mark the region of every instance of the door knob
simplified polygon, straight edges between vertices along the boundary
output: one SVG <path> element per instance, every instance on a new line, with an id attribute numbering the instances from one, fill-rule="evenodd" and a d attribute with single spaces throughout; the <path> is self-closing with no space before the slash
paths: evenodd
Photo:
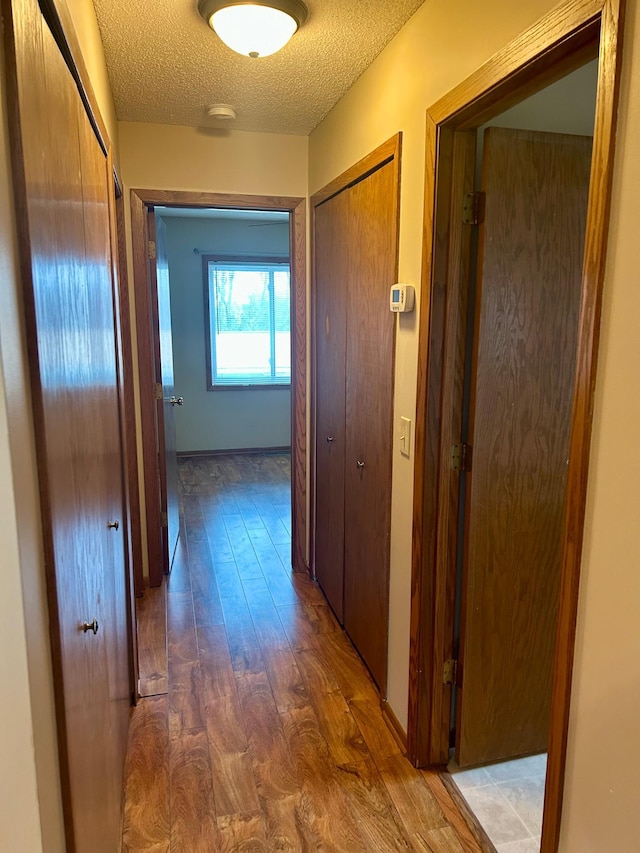
<path id="1" fill-rule="evenodd" d="M 365 466 L 365 462 L 360 460 L 359 459 L 356 463 L 358 469 L 362 470 Z"/>
<path id="2" fill-rule="evenodd" d="M 327 436 L 326 439 L 327 443 L 333 443 L 334 441 L 334 436 Z"/>
<path id="3" fill-rule="evenodd" d="M 119 528 L 119 521 L 115 520 L 107 523 L 107 528 L 109 529 L 113 529 L 117 531 Z"/>
<path id="4" fill-rule="evenodd" d="M 87 623 L 86 621 L 82 623 L 81 627 L 84 633 L 86 633 L 91 630 L 95 636 L 98 632 L 99 626 L 96 618 L 95 617 L 91 623 Z"/>
<path id="5" fill-rule="evenodd" d="M 182 406 L 184 402 L 184 400 L 182 396 L 177 397 L 173 396 L 170 400 L 169 402 L 170 402 L 172 406 L 179 405 L 177 406 Z"/>

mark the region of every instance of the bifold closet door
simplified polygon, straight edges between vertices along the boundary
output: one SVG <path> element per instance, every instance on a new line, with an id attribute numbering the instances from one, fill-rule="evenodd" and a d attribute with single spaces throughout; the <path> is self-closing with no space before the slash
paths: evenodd
<path id="1" fill-rule="evenodd" d="M 396 222 L 396 171 L 393 163 L 389 162 L 346 191 L 347 266 L 346 310 L 345 501 L 345 536 L 344 623 L 347 631 L 369 668 L 383 695 L 386 687 L 389 584 L 393 397 L 395 316 L 389 311 L 389 293 L 396 276 L 397 231 Z"/>
<path id="2" fill-rule="evenodd" d="M 317 378 L 316 385 L 316 505 L 315 565 L 316 576 L 338 619 L 343 623 L 344 563 L 344 474 L 345 452 L 345 375 L 347 220 L 347 194 L 343 192 L 317 207 L 315 217 L 315 264 L 316 298 L 315 327 Z"/>

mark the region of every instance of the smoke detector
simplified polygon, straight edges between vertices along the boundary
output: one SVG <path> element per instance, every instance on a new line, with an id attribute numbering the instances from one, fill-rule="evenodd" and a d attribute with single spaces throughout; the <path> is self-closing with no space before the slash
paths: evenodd
<path id="1" fill-rule="evenodd" d="M 225 121 L 231 121 L 236 119 L 236 111 L 231 105 L 225 104 L 212 104 L 207 109 L 207 113 L 210 118 Z"/>

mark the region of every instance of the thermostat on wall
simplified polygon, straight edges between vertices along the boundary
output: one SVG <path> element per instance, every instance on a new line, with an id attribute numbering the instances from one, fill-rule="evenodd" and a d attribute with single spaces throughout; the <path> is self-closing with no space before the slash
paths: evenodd
<path id="1" fill-rule="evenodd" d="M 391 286 L 390 295 L 390 310 L 393 312 L 410 312 L 414 310 L 415 291 L 413 285 L 403 284 L 395 284 Z"/>

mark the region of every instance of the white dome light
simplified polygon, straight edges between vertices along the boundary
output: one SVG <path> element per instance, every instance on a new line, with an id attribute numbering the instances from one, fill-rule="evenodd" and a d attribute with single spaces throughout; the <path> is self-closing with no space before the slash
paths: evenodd
<path id="1" fill-rule="evenodd" d="M 307 12 L 306 7 L 298 0 L 270 0 L 270 2 L 236 2 L 230 0 L 200 0 L 198 7 L 200 14 L 215 31 L 223 42 L 237 53 L 254 58 L 271 55 L 284 47 L 306 18 Z"/>

